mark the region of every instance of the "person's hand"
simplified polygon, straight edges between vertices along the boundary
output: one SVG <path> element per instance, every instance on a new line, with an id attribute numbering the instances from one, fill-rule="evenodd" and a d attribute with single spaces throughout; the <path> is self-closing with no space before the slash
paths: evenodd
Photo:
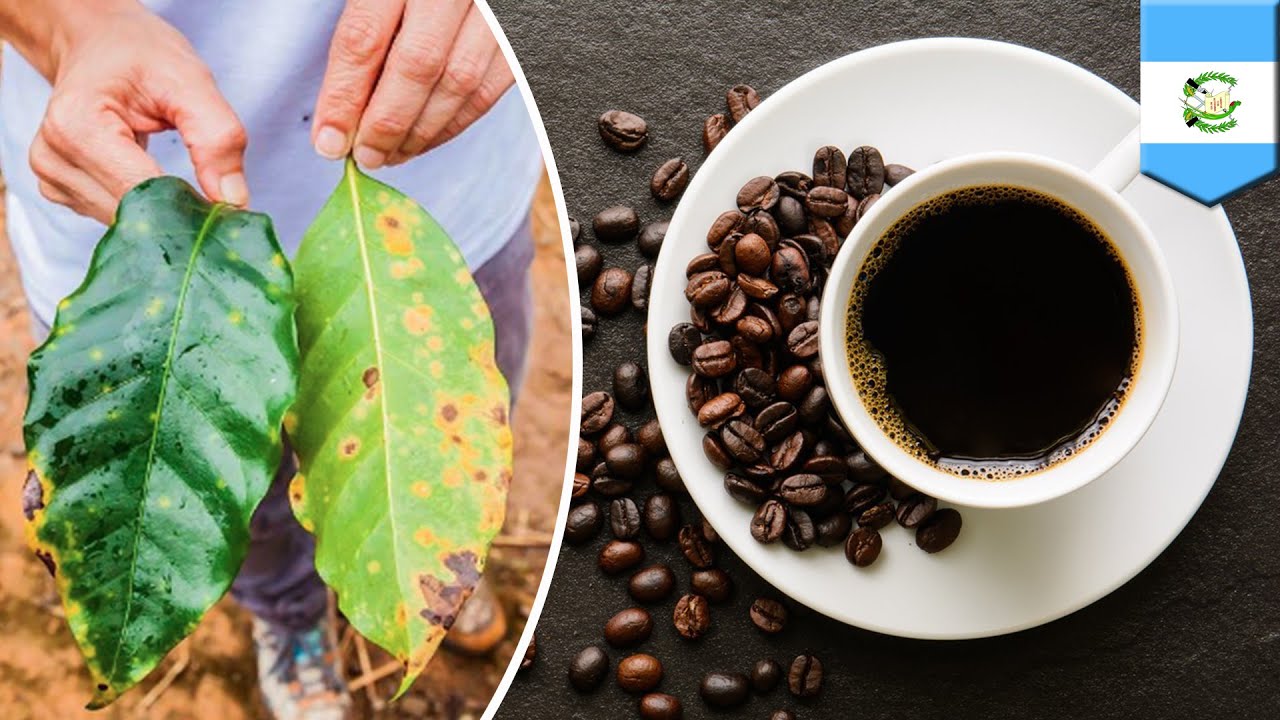
<path id="1" fill-rule="evenodd" d="M 450 140 L 487 112 L 514 82 L 513 74 L 482 14 L 471 0 L 349 0 L 334 31 L 328 63 L 315 113 L 311 138 L 319 155 L 336 160 L 352 152 L 358 164 L 370 169 L 403 162 Z"/>
<path id="2" fill-rule="evenodd" d="M 188 147 L 199 184 L 208 198 L 238 205 L 248 204 L 248 192 L 242 166 L 247 136 L 237 116 L 217 88 L 211 73 L 181 33 L 133 0 L 104 3 L 81 3 L 55 21 L 56 35 L 43 68 L 54 88 L 43 120 L 30 150 L 30 162 L 45 198 L 109 224 L 122 195 L 142 180 L 162 174 L 161 168 L 145 150 L 148 134 L 176 128 Z"/>

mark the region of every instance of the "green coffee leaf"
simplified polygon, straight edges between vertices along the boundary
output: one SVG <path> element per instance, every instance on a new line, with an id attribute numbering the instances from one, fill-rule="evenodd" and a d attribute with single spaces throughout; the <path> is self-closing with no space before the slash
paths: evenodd
<path id="1" fill-rule="evenodd" d="M 206 202 L 185 181 L 166 177 L 144 182 L 124 196 L 113 225 L 97 245 L 84 283 L 60 304 L 52 333 L 29 359 L 30 396 L 24 423 L 30 470 L 23 496 L 31 544 L 53 573 L 73 632 L 97 688 L 89 707 L 103 707 L 144 677 L 226 591 L 248 550 L 250 516 L 268 488 L 281 455 L 280 423 L 295 394 L 297 365 L 291 274 L 266 216 Z"/>
<path id="2" fill-rule="evenodd" d="M 495 362 L 493 325 L 485 302 L 454 243 L 423 209 L 398 191 L 363 174 L 349 160 L 343 179 L 304 237 L 295 265 L 299 303 L 297 318 L 302 363 L 300 396 L 286 422 L 302 466 L 289 492 L 298 520 L 317 537 L 317 569 L 336 591 L 343 614 L 365 636 L 406 665 L 403 692 L 426 665 L 481 575 L 490 541 L 502 526 L 512 461 L 508 387 Z"/>

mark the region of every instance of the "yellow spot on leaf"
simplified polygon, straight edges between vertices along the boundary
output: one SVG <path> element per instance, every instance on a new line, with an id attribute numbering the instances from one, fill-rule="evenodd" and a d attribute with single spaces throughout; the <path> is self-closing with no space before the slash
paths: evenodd
<path id="1" fill-rule="evenodd" d="M 298 419 L 296 414 L 290 411 L 286 413 L 283 419 L 283 424 L 285 431 L 291 434 L 296 432 Z"/>
<path id="2" fill-rule="evenodd" d="M 154 317 L 158 315 L 165 307 L 165 302 L 163 298 L 159 297 L 152 297 L 145 309 L 147 316 Z"/>
<path id="3" fill-rule="evenodd" d="M 442 351 L 444 347 L 444 339 L 437 335 L 433 335 L 427 339 L 426 344 L 427 348 L 432 352 L 436 352 L 437 353 Z"/>
<path id="4" fill-rule="evenodd" d="M 376 560 L 372 560 L 367 563 L 366 568 L 368 573 L 372 575 L 380 572 L 381 568 L 381 564 Z"/>
<path id="5" fill-rule="evenodd" d="M 55 331 L 55 336 L 60 337 L 70 334 L 75 328 L 73 324 L 65 324 L 58 327 Z"/>
<path id="6" fill-rule="evenodd" d="M 468 330 L 473 329 L 474 325 L 474 321 L 470 318 L 465 317 L 460 320 L 461 327 Z"/>
<path id="7" fill-rule="evenodd" d="M 226 254 L 226 260 L 234 262 L 240 260 L 240 257 L 237 251 L 233 250 L 228 250 Z"/>
<path id="8" fill-rule="evenodd" d="M 360 447 L 360 441 L 355 435 L 350 435 L 340 441 L 338 449 L 339 457 L 345 460 L 353 458 L 358 454 Z"/>
<path id="9" fill-rule="evenodd" d="M 65 298 L 60 301 L 57 307 L 59 311 L 65 311 L 71 307 L 72 303 L 70 298 Z"/>
<path id="10" fill-rule="evenodd" d="M 425 547 L 431 547 L 436 539 L 432 532 L 425 528 L 420 528 L 414 532 L 413 539 L 419 544 Z"/>
<path id="11" fill-rule="evenodd" d="M 102 350 L 98 348 L 92 348 L 89 352 L 89 356 L 91 360 L 96 361 L 101 361 L 105 355 Z"/>
<path id="12" fill-rule="evenodd" d="M 437 360 L 431 362 L 429 366 L 429 371 L 432 377 L 437 379 L 443 377 L 444 373 L 444 369 L 443 364 Z"/>
<path id="13" fill-rule="evenodd" d="M 398 256 L 410 256 L 414 249 L 411 234 L 412 217 L 402 207 L 390 206 L 375 218 L 375 227 L 382 235 L 384 246 L 390 254 Z"/>
<path id="14" fill-rule="evenodd" d="M 419 304 L 411 307 L 405 311 L 403 321 L 406 328 L 411 334 L 420 335 L 427 333 L 432 328 L 432 320 L 434 313 L 434 308 L 424 304 Z"/>
<path id="15" fill-rule="evenodd" d="M 402 626 L 406 625 L 408 617 L 407 607 L 404 602 L 397 603 L 395 614 L 395 621 L 397 625 Z"/>
<path id="16" fill-rule="evenodd" d="M 243 317 L 242 313 L 238 310 L 233 309 L 229 313 L 227 318 L 229 322 L 233 325 L 239 325 L 243 321 Z"/>
<path id="17" fill-rule="evenodd" d="M 282 254 L 277 252 L 272 255 L 271 261 L 272 265 L 278 268 L 283 268 L 285 265 L 285 259 Z"/>
<path id="18" fill-rule="evenodd" d="M 459 488 L 463 483 L 465 478 L 461 470 L 457 466 L 452 466 L 445 469 L 441 478 L 444 485 L 450 488 Z"/>
<path id="19" fill-rule="evenodd" d="M 315 526 L 313 521 L 309 519 L 301 520 L 301 526 L 308 532 L 314 534 L 315 530 Z"/>
<path id="20" fill-rule="evenodd" d="M 404 279 L 414 276 L 424 268 L 422 261 L 416 257 L 410 257 L 409 259 L 401 261 L 393 261 L 390 266 L 391 270 L 391 275 L 393 279 Z M 420 302 L 420 300 L 415 299 L 415 302 Z"/>
<path id="21" fill-rule="evenodd" d="M 304 474 L 298 471 L 291 480 L 289 486 L 289 496 L 291 501 L 295 507 L 299 506 L 305 501 L 306 482 Z"/>
<path id="22" fill-rule="evenodd" d="M 464 267 L 457 270 L 454 275 L 455 282 L 460 285 L 468 285 L 472 284 L 472 277 L 469 271 Z"/>
<path id="23" fill-rule="evenodd" d="M 411 485 L 411 491 L 417 498 L 426 499 L 431 495 L 431 487 L 427 482 L 421 481 L 417 481 Z"/>
<path id="24" fill-rule="evenodd" d="M 171 499 L 167 496 L 161 496 L 157 498 L 157 506 L 163 509 L 167 509 L 171 507 L 172 503 Z"/>

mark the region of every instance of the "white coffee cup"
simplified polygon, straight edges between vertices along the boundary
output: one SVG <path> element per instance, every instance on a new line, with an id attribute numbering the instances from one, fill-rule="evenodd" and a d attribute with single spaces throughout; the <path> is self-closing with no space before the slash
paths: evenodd
<path id="1" fill-rule="evenodd" d="M 992 508 L 1020 507 L 1044 502 L 1079 489 L 1107 471 L 1132 450 L 1152 424 L 1166 397 L 1174 372 L 1178 350 L 1178 312 L 1173 284 L 1158 244 L 1138 214 L 1119 193 L 1138 173 L 1138 141 L 1136 129 L 1090 173 L 1053 159 L 1022 153 L 983 153 L 954 158 L 920 170 L 885 192 L 849 234 L 832 266 L 822 300 L 820 331 L 822 367 L 828 392 L 844 422 L 861 447 L 890 474 L 926 494 L 959 505 Z M 1056 198 L 1083 213 L 1108 235 L 1128 269 L 1138 295 L 1142 324 L 1139 365 L 1117 415 L 1097 438 L 1073 455 L 1042 470 L 1012 479 L 988 480 L 957 476 L 939 469 L 912 454 L 887 437 L 865 407 L 853 382 L 845 347 L 848 302 L 854 278 L 870 250 L 891 225 L 921 203 L 962 187 L 1000 185 L 1029 188 Z"/>

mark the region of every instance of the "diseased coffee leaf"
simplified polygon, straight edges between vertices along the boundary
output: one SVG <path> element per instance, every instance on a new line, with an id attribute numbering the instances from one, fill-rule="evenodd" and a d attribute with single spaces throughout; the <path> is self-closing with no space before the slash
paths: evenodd
<path id="1" fill-rule="evenodd" d="M 300 399 L 286 421 L 302 466 L 289 491 L 297 519 L 317 537 L 316 568 L 336 593 L 343 613 L 364 636 L 386 649 L 405 665 L 404 691 L 425 666 L 480 577 L 490 542 L 502 525 L 512 461 L 508 387 L 495 362 L 493 325 L 485 302 L 454 243 L 423 209 L 398 191 L 363 174 L 349 160 L 343 179 L 304 237 L 295 265 L 300 306 L 297 318 L 302 361 Z"/>
<path id="2" fill-rule="evenodd" d="M 23 495 L 30 543 L 54 575 L 73 632 L 97 688 L 89 707 L 103 707 L 144 677 L 226 591 L 248 550 L 250 517 L 269 486 L 281 454 L 280 422 L 295 395 L 297 366 L 291 274 L 267 216 L 208 203 L 181 179 L 166 177 L 143 182 L 123 198 L 114 223 L 96 247 L 85 282 L 60 304 L 50 337 L 32 354 L 28 365 L 30 392 L 24 429 L 30 469 Z"/>

